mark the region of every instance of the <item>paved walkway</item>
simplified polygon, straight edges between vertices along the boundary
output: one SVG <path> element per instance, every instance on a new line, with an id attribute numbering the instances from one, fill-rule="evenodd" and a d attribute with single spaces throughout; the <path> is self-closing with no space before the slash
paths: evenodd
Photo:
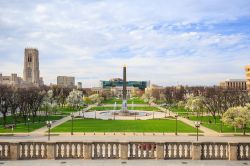
<path id="1" fill-rule="evenodd" d="M 140 107 L 139 106 L 143 107 L 144 106 L 148 106 L 148 104 L 133 104 L 134 107 L 138 107 L 136 106 Z M 101 106 L 105 106 L 114 107 L 114 104 L 104 104 Z M 116 104 L 116 106 L 122 106 L 122 104 Z M 131 104 L 127 104 L 128 107 L 129 105 L 129 107 L 133 105 Z"/>
<path id="2" fill-rule="evenodd" d="M 50 166 L 85 166 L 83 165 L 90 166 L 150 166 L 154 165 L 161 166 L 181 166 L 185 165 L 190 166 L 212 166 L 216 165 L 223 166 L 243 166 L 250 165 L 250 161 L 236 161 L 214 160 L 195 160 L 197 161 L 191 160 L 118 160 L 83 160 L 79 160 L 75 159 L 77 160 L 32 160 L 4 161 L 0 161 L 1 165 L 12 166 L 45 166 L 43 165 Z"/>
<path id="3" fill-rule="evenodd" d="M 203 126 L 199 126 L 201 127 L 198 129 L 202 131 L 204 135 L 213 136 L 218 136 L 221 134 L 215 131 L 210 129 Z M 179 120 L 189 125 L 194 127 L 194 122 L 188 119 L 178 116 L 178 120 Z M 157 107 L 162 111 L 166 112 L 167 111 L 169 116 L 173 116 L 173 118 L 176 114 L 177 116 L 177 114 L 166 109 L 159 106 L 155 105 Z"/>
<path id="4" fill-rule="evenodd" d="M 117 120 L 139 120 L 156 119 L 163 118 L 165 117 L 165 113 L 161 112 L 146 111 L 140 110 L 140 112 L 147 114 L 147 116 L 143 115 L 137 115 L 125 116 L 115 115 L 115 117 L 114 116 L 112 113 L 108 113 L 106 112 L 111 112 L 114 110 L 111 110 L 107 111 L 96 111 L 86 112 L 85 115 L 86 118 L 93 118 L 94 120 L 95 116 L 97 119 L 105 119 L 103 120 L 114 119 L 114 118 Z M 133 110 L 129 110 L 132 112 L 133 112 Z M 138 109 L 137 112 L 139 112 Z M 118 111 L 117 109 L 116 111 Z"/>
<path id="5" fill-rule="evenodd" d="M 71 115 L 67 116 L 59 120 L 58 120 L 53 123 L 52 124 L 51 128 L 53 128 L 64 123 L 69 120 L 71 120 L 71 116 L 69 116 Z M 29 134 L 31 135 L 44 134 L 46 133 L 48 129 L 47 126 L 45 126 L 41 128 L 34 131 Z M 78 116 L 82 114 L 82 111 L 86 111 L 92 107 L 92 105 L 91 105 L 86 108 L 80 111 L 72 113 L 74 114 L 74 116 Z"/>
<path id="6" fill-rule="evenodd" d="M 164 134 L 160 133 L 153 135 L 153 133 L 147 133 L 143 135 L 143 133 L 126 133 L 123 135 L 124 133 L 116 133 L 114 136 L 114 133 L 101 133 L 85 133 L 85 135 L 82 133 L 76 133 L 72 136 L 71 137 L 70 132 L 67 133 L 60 133 L 60 136 L 55 135 L 51 135 L 51 141 L 98 141 L 102 142 L 102 141 L 106 142 L 108 141 L 112 142 L 121 141 L 129 141 L 134 142 L 132 141 L 138 142 L 136 141 L 155 142 L 196 142 L 196 136 L 195 134 L 191 136 L 191 135 L 178 134 L 178 137 L 173 134 Z M 250 136 L 216 136 L 199 136 L 199 141 L 204 142 L 250 142 Z M 47 141 L 49 137 L 42 135 L 32 135 L 28 136 L 26 133 L 26 135 L 10 136 L 1 136 L 0 138 L 0 142 L 5 142 L 26 141 Z"/>

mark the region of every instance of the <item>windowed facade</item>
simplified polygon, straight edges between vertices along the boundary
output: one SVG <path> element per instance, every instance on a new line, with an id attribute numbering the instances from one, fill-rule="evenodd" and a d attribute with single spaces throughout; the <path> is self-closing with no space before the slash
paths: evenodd
<path id="1" fill-rule="evenodd" d="M 111 79 L 113 80 L 105 81 L 100 81 L 101 87 L 105 89 L 106 88 L 118 87 L 122 87 L 123 85 L 123 80 L 121 79 Z M 140 89 L 143 90 L 147 87 L 147 81 L 127 81 L 127 87 L 135 87 Z"/>
<path id="2" fill-rule="evenodd" d="M 246 81 L 247 89 L 250 96 L 250 64 L 248 67 L 247 65 L 245 69 L 246 73 L 246 77 L 247 83 Z"/>

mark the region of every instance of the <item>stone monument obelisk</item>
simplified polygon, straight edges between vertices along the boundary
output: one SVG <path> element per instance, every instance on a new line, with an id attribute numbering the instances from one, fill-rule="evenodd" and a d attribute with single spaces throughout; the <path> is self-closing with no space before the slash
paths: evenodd
<path id="1" fill-rule="evenodd" d="M 126 72 L 126 65 L 124 65 L 123 70 L 123 89 L 122 93 L 123 91 L 122 98 L 122 111 L 121 109 L 122 114 L 124 114 L 128 113 L 127 104 L 127 87 Z"/>

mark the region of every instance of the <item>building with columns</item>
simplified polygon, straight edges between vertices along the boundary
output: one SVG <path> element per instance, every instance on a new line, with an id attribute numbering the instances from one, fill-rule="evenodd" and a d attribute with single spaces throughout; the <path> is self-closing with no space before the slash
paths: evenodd
<path id="1" fill-rule="evenodd" d="M 246 84 L 249 95 L 250 95 L 250 65 L 249 65 L 245 67 L 246 75 Z"/>
<path id="2" fill-rule="evenodd" d="M 237 90 L 246 91 L 247 89 L 246 80 L 244 79 L 230 79 L 220 82 L 220 87 L 224 89 L 233 90 Z"/>
<path id="3" fill-rule="evenodd" d="M 112 94 L 112 95 L 117 97 L 122 98 L 123 92 L 123 87 L 121 86 L 115 86 L 117 87 L 112 87 L 110 90 Z M 126 92 L 127 98 L 131 98 L 133 95 L 133 94 L 137 93 L 135 92 L 139 90 L 139 88 L 137 87 L 130 87 L 132 86 L 126 88 Z"/>

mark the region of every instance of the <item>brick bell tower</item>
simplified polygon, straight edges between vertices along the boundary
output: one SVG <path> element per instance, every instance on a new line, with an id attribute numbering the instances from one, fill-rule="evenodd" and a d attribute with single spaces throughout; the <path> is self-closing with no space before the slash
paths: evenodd
<path id="1" fill-rule="evenodd" d="M 38 49 L 34 48 L 25 48 L 24 55 L 24 64 L 23 77 L 24 81 L 34 84 L 39 86 L 39 81 L 40 83 L 39 77 L 40 79 L 39 62 L 39 54 Z"/>

